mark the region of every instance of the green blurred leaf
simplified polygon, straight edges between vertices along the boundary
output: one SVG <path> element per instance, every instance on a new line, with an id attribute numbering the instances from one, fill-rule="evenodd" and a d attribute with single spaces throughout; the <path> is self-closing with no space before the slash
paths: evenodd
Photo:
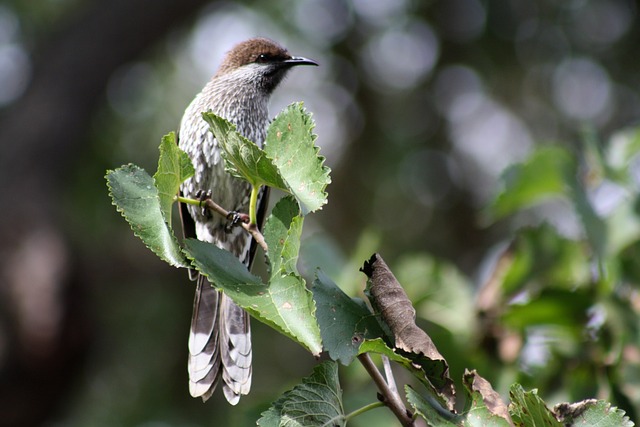
<path id="1" fill-rule="evenodd" d="M 319 148 L 315 145 L 316 136 L 313 132 L 314 124 L 310 114 L 303 107 L 302 103 L 295 103 L 290 105 L 276 117 L 269 127 L 264 149 L 268 156 L 278 168 L 290 192 L 299 201 L 303 215 L 320 209 L 327 201 L 326 186 L 330 183 L 329 168 L 323 165 L 325 160 L 322 156 L 318 155 Z"/>
<path id="2" fill-rule="evenodd" d="M 344 293 L 339 287 L 320 270 L 317 270 L 316 278 L 313 283 L 312 291 L 317 307 L 316 313 L 322 336 L 324 348 L 332 359 L 340 362 L 345 365 L 349 365 L 358 353 L 360 345 L 364 340 L 377 338 L 385 335 L 374 315 L 369 310 L 361 299 L 351 298 Z"/>
<path id="3" fill-rule="evenodd" d="M 279 274 L 273 277 L 268 286 L 262 283 L 260 279 L 249 272 L 246 267 L 234 255 L 211 244 L 188 238 L 185 242 L 185 251 L 199 271 L 206 276 L 218 288 L 224 291 L 233 301 L 259 320 L 299 343 L 315 355 L 319 355 L 322 350 L 319 328 L 315 319 L 315 309 L 312 296 L 306 288 L 302 279 L 294 274 Z"/>
<path id="4" fill-rule="evenodd" d="M 512 304 L 507 307 L 503 319 L 504 325 L 521 330 L 534 325 L 558 325 L 571 328 L 576 334 L 580 334 L 588 318 L 587 311 L 593 303 L 592 296 L 584 292 L 558 289 L 547 289 L 534 296 L 528 302 Z"/>
<path id="5" fill-rule="evenodd" d="M 203 118 L 209 125 L 222 150 L 222 155 L 225 161 L 226 170 L 233 176 L 247 180 L 253 186 L 265 185 L 287 191 L 288 189 L 275 165 L 258 146 L 241 135 L 237 132 L 235 126 L 228 121 L 210 112 L 203 114 Z"/>
<path id="6" fill-rule="evenodd" d="M 588 197 L 583 183 L 579 180 L 577 176 L 574 175 L 568 178 L 568 183 L 571 189 L 569 196 L 574 205 L 574 208 L 581 220 L 587 238 L 596 255 L 598 260 L 601 260 L 607 250 L 608 236 L 605 222 L 595 211 Z"/>
<path id="7" fill-rule="evenodd" d="M 632 180 L 632 172 L 630 169 L 631 162 L 640 154 L 640 128 L 632 128 L 634 129 L 625 130 L 618 132 L 611 137 L 607 144 L 606 157 L 606 164 L 617 172 L 617 177 L 627 182 Z"/>
<path id="8" fill-rule="evenodd" d="M 473 330 L 473 323 L 475 322 L 473 300 L 473 288 L 467 279 L 452 265 L 444 261 L 434 259 L 426 254 L 410 254 L 401 257 L 395 264 L 394 272 L 415 307 L 417 312 L 420 317 L 449 330 L 461 339 L 468 338 Z"/>
<path id="9" fill-rule="evenodd" d="M 148 248 L 166 262 L 173 266 L 180 267 L 188 267 L 189 263 L 184 256 L 171 229 L 165 220 L 154 179 L 142 169 L 135 165 L 129 164 L 112 171 L 107 172 L 106 178 L 112 202 L 130 225 L 135 235 L 139 237 Z"/>
<path id="10" fill-rule="evenodd" d="M 329 427 L 338 427 L 347 425 L 342 403 L 342 391 L 339 383 L 337 363 L 330 361 L 325 361 L 314 368 L 312 375 L 303 379 L 302 383 L 296 386 L 291 390 L 284 393 L 279 399 L 275 401 L 269 409 L 263 413 L 257 424 L 262 427 L 311 427 L 315 426 Z"/>
<path id="11" fill-rule="evenodd" d="M 172 207 L 179 190 L 180 184 L 190 177 L 194 175 L 194 169 L 188 155 L 183 151 L 179 149 L 176 142 L 175 133 L 171 132 L 163 137 L 159 148 L 160 154 L 158 164 L 158 168 L 154 176 L 155 185 L 158 191 L 161 209 L 167 224 L 171 225 L 171 217 Z"/>
<path id="12" fill-rule="evenodd" d="M 564 427 L 562 423 L 558 422 L 551 411 L 547 407 L 542 399 L 538 395 L 536 390 L 525 392 L 523 388 L 518 384 L 512 385 L 509 393 L 510 397 L 509 411 L 513 421 L 516 426 L 533 426 Z"/>
<path id="13" fill-rule="evenodd" d="M 588 254 L 583 243 L 561 237 L 554 228 L 544 223 L 541 227 L 520 230 L 513 245 L 513 261 L 506 272 L 503 283 L 503 287 L 507 295 L 517 293 L 530 283 L 544 283 L 546 287 L 569 289 L 574 289 L 583 285 L 589 283 L 591 274 L 590 267 L 586 261 Z"/>
<path id="14" fill-rule="evenodd" d="M 570 175 L 575 174 L 576 166 L 575 158 L 568 153 L 566 149 L 556 146 L 546 146 L 536 150 L 525 162 L 511 166 L 503 173 L 502 178 L 504 187 L 495 200 L 491 208 L 494 215 L 499 218 L 530 206 L 546 198 L 565 195 L 568 189 L 566 180 Z"/>

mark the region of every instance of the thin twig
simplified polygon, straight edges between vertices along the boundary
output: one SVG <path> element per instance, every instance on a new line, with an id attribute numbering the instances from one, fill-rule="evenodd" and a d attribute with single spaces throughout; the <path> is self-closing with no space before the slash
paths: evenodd
<path id="1" fill-rule="evenodd" d="M 228 218 L 230 213 L 225 209 L 210 199 L 206 199 L 202 201 L 183 197 L 179 197 L 176 199 L 180 202 L 195 205 L 204 205 L 211 211 L 217 213 L 225 218 Z M 264 238 L 257 225 L 258 224 L 246 222 L 240 222 L 240 224 L 246 231 L 252 235 L 258 245 L 260 245 L 266 253 L 268 251 L 268 247 Z"/>
<path id="2" fill-rule="evenodd" d="M 384 400 L 383 401 L 400 421 L 403 426 L 408 427 L 414 426 L 414 421 L 411 415 L 404 405 L 397 392 L 395 394 L 389 387 L 389 386 L 368 354 L 366 353 L 357 356 L 360 362 L 376 384 Z"/>

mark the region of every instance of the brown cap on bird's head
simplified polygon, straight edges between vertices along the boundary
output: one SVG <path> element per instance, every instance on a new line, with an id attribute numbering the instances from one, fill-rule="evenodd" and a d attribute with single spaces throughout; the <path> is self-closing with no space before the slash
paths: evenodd
<path id="1" fill-rule="evenodd" d="M 272 40 L 265 38 L 253 38 L 242 42 L 233 47 L 225 56 L 216 74 L 216 77 L 233 71 L 243 66 L 251 64 L 262 64 L 273 73 L 279 70 L 284 70 L 297 65 L 319 65 L 316 61 L 306 58 L 292 56 L 287 49 Z"/>

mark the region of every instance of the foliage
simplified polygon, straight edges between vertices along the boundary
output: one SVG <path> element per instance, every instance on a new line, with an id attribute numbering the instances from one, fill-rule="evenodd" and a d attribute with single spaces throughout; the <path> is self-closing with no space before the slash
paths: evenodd
<path id="1" fill-rule="evenodd" d="M 170 209 L 180 182 L 193 173 L 170 135 L 164 138 L 155 181 L 137 166 L 128 165 L 106 174 L 113 202 L 145 244 L 163 259 L 174 266 L 186 266 L 185 259 L 257 319 L 302 345 L 316 357 L 324 350 L 330 359 L 318 365 L 310 376 L 276 400 L 257 423 L 262 426 L 314 426 L 343 425 L 365 411 L 382 405 L 378 401 L 345 415 L 337 362 L 348 365 L 358 358 L 376 384 L 382 404 L 386 405 L 403 425 L 413 425 L 416 416 L 435 426 L 496 426 L 579 425 L 586 422 L 603 426 L 633 425 L 623 411 L 602 400 L 593 400 L 577 392 L 579 384 L 571 384 L 573 374 L 561 361 L 578 360 L 577 369 L 609 376 L 614 396 L 625 395 L 624 384 L 614 378 L 633 365 L 624 350 L 639 343 L 629 286 L 637 277 L 637 269 L 629 260 L 640 236 L 640 223 L 635 211 L 638 192 L 633 167 L 640 145 L 638 132 L 602 151 L 591 149 L 584 160 L 557 146 L 543 147 L 525 161 L 510 168 L 503 176 L 504 187 L 487 213 L 494 220 L 531 209 L 551 198 L 561 198 L 572 207 L 583 229 L 579 237 L 564 238 L 552 227 L 545 225 L 516 231 L 513 242 L 500 254 L 478 296 L 477 314 L 484 322 L 476 336 L 496 346 L 495 354 L 515 336 L 519 338 L 522 372 L 533 372 L 545 388 L 559 379 L 568 397 L 583 401 L 549 407 L 535 390 L 527 392 L 518 382 L 511 385 L 508 405 L 479 372 L 466 370 L 461 380 L 465 400 L 462 411 L 448 362 L 427 333 L 416 322 L 416 315 L 447 292 L 469 302 L 461 277 L 453 269 L 405 264 L 400 277 L 411 269 L 429 273 L 431 279 L 451 280 L 454 291 L 446 291 L 443 283 L 436 286 L 439 293 L 414 304 L 403 287 L 379 254 L 374 254 L 361 269 L 369 280 L 363 299 L 350 297 L 319 269 L 310 291 L 297 269 L 304 215 L 319 210 L 327 201 L 325 189 L 330 180 L 323 158 L 318 155 L 311 116 L 297 103 L 280 114 L 270 127 L 264 151 L 239 135 L 228 122 L 210 113 L 204 116 L 223 149 L 227 171 L 257 186 L 270 185 L 290 193 L 276 204 L 264 227 L 269 272 L 266 284 L 229 253 L 207 243 L 188 239 L 180 246 L 170 230 Z M 525 361 L 529 344 L 536 333 L 543 336 L 550 355 L 543 365 Z M 404 386 L 404 397 L 400 396 L 388 364 L 393 363 L 415 382 Z M 623 196 L 611 200 L 597 191 L 606 185 L 617 187 Z M 371 355 L 379 355 L 385 368 L 385 379 L 371 361 Z M 580 357 L 587 347 L 589 357 Z"/>

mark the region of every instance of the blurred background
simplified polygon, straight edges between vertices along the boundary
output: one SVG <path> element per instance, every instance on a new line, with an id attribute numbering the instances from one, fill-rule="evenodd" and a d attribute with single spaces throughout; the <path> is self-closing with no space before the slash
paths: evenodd
<path id="1" fill-rule="evenodd" d="M 451 364 L 451 376 L 459 381 L 464 368 L 477 368 L 504 396 L 513 380 L 538 389 L 551 402 L 596 397 L 612 400 L 631 414 L 640 409 L 637 281 L 617 294 L 629 316 L 608 336 L 607 348 L 584 344 L 601 342 L 597 330 L 608 319 L 598 305 L 585 302 L 588 318 L 576 320 L 596 334 L 547 335 L 552 320 L 539 321 L 535 329 L 511 312 L 511 326 L 501 324 L 503 297 L 476 291 L 495 273 L 509 243 L 525 227 L 533 228 L 532 248 L 540 235 L 553 235 L 552 242 L 583 248 L 584 234 L 579 213 L 570 204 L 554 201 L 497 221 L 485 213 L 501 186 L 501 175 L 508 166 L 524 161 L 542 145 L 558 146 L 580 159 L 589 140 L 600 150 L 640 122 L 640 25 L 635 0 L 572 0 L 568 1 L 464 0 L 434 1 L 388 0 L 205 1 L 201 0 L 4 0 L 0 5 L 0 413 L 0 426 L 160 426 L 252 425 L 273 399 L 310 373 L 316 362 L 303 349 L 254 321 L 254 377 L 252 393 L 233 409 L 217 394 L 205 404 L 188 396 L 186 345 L 194 289 L 184 273 L 162 263 L 136 239 L 108 199 L 104 172 L 131 161 L 154 173 L 161 136 L 176 129 L 184 109 L 217 68 L 223 54 L 235 43 L 253 36 L 267 36 L 288 47 L 293 54 L 317 59 L 321 67 L 295 69 L 271 100 L 272 116 L 293 101 L 303 101 L 316 120 L 317 142 L 332 172 L 328 206 L 306 219 L 301 267 L 310 277 L 319 265 L 351 296 L 363 291 L 364 277 L 357 270 L 373 251 L 379 251 L 415 300 L 422 324 Z M 342 370 L 346 412 L 375 400 L 375 389 L 359 367 Z M 352 425 L 393 425 L 393 418 L 379 409 Z M 629 371 L 616 371 L 609 344 L 625 355 Z M 585 365 L 569 386 L 557 374 Z M 633 271 L 639 258 L 632 252 L 623 264 Z M 583 283 L 595 282 L 587 260 Z M 633 388 L 614 378 L 636 381 Z"/>

